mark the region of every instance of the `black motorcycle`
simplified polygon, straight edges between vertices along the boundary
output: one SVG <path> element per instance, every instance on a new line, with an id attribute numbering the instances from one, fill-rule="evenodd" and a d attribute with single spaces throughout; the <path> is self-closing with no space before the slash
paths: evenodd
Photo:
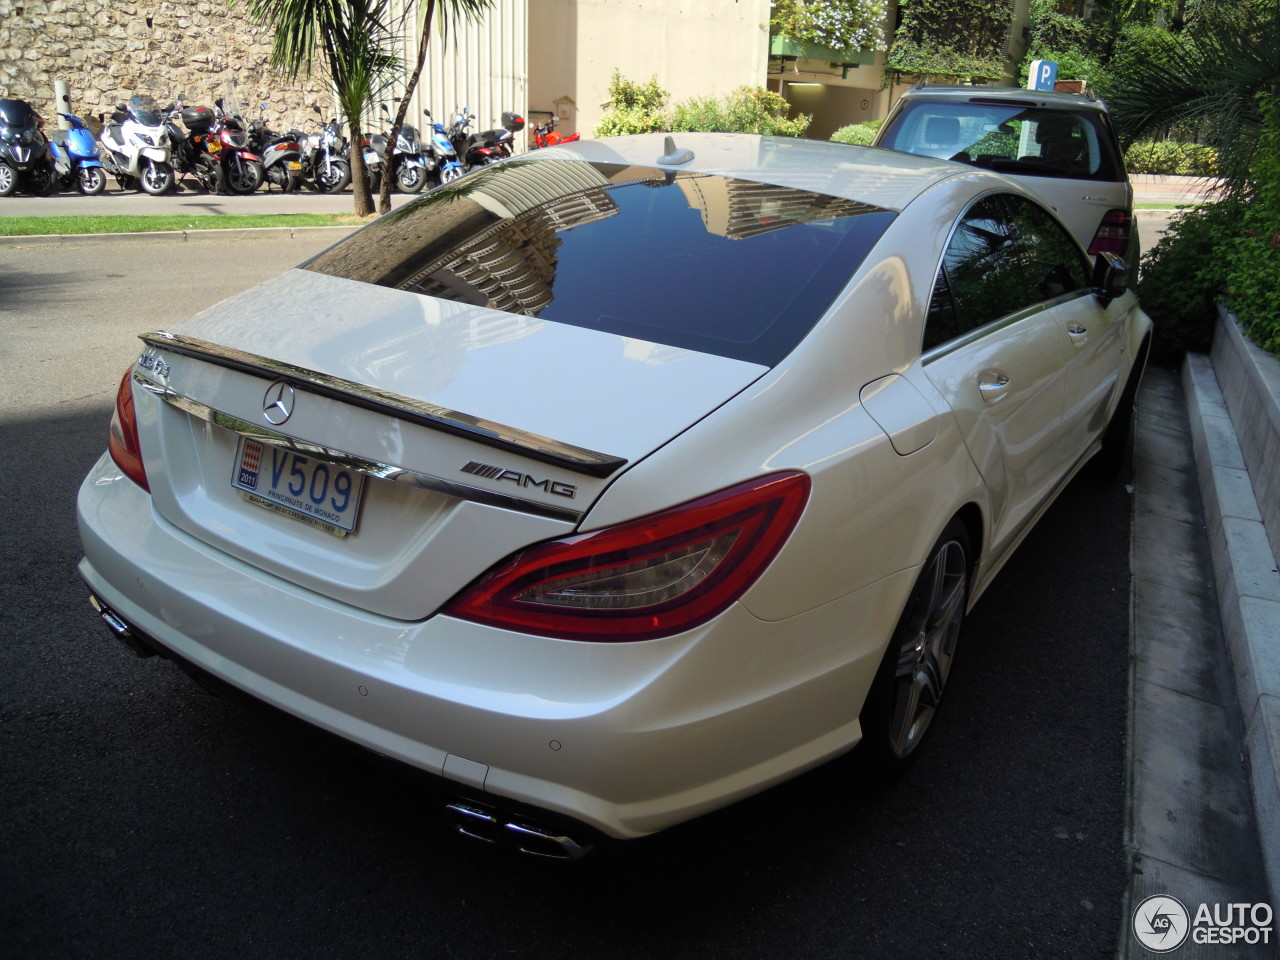
<path id="1" fill-rule="evenodd" d="M 168 109 L 165 123 L 172 149 L 172 164 L 176 173 L 182 181 L 189 174 L 204 191 L 211 193 L 225 193 L 224 177 L 220 161 L 221 147 L 211 130 L 217 118 L 212 108 L 201 106 L 183 106 L 180 100 Z"/>
<path id="2" fill-rule="evenodd" d="M 0 99 L 0 197 L 11 195 L 21 187 L 36 196 L 48 196 L 56 187 L 56 178 L 48 143 L 42 131 L 43 121 L 26 101 L 14 99 Z"/>

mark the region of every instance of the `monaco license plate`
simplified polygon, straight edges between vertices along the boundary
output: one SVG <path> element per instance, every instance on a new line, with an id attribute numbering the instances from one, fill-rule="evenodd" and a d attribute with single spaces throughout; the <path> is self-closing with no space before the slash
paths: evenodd
<path id="1" fill-rule="evenodd" d="M 231 483 L 247 501 L 299 520 L 338 536 L 346 536 L 354 531 L 364 479 L 362 474 L 294 451 L 264 443 L 247 437 L 240 437 Z"/>

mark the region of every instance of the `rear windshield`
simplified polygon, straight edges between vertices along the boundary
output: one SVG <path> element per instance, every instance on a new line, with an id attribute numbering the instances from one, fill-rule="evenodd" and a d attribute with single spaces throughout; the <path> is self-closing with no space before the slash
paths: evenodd
<path id="1" fill-rule="evenodd" d="M 576 161 L 515 159 L 486 168 L 436 190 L 384 217 L 302 265 L 312 271 L 771 366 L 788 353 L 831 305 L 895 215 L 888 210 L 819 193 L 724 177 Z"/>
<path id="2" fill-rule="evenodd" d="M 906 98 L 888 124 L 877 145 L 905 152 L 961 162 L 1012 174 L 1115 182 L 1126 179 L 1104 114 L 1094 110 L 1049 109 L 995 101 L 947 101 Z"/>

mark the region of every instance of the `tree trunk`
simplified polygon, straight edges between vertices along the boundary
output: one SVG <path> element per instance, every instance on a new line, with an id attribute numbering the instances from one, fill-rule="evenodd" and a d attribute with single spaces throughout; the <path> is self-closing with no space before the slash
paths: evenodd
<path id="1" fill-rule="evenodd" d="M 408 81 L 406 91 L 401 101 L 389 134 L 383 162 L 384 173 L 379 191 L 378 212 L 383 215 L 391 211 L 390 195 L 393 184 L 391 174 L 393 153 L 406 116 L 410 101 L 418 83 L 424 66 L 427 49 L 430 38 L 436 0 L 428 0 L 415 67 Z"/>
<path id="2" fill-rule="evenodd" d="M 350 124 L 351 139 L 350 146 L 350 162 L 355 216 L 362 217 L 369 216 L 375 212 L 368 176 L 363 156 L 363 134 L 357 121 L 352 120 Z"/>

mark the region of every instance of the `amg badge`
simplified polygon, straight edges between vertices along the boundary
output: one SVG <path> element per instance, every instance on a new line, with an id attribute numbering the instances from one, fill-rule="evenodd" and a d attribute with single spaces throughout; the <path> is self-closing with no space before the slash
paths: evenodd
<path id="1" fill-rule="evenodd" d="M 575 485 L 549 479 L 537 480 L 531 475 L 497 466 L 471 461 L 461 468 L 463 472 L 494 480 L 514 482 L 521 487 L 540 487 L 544 492 L 573 499 L 577 489 Z"/>

